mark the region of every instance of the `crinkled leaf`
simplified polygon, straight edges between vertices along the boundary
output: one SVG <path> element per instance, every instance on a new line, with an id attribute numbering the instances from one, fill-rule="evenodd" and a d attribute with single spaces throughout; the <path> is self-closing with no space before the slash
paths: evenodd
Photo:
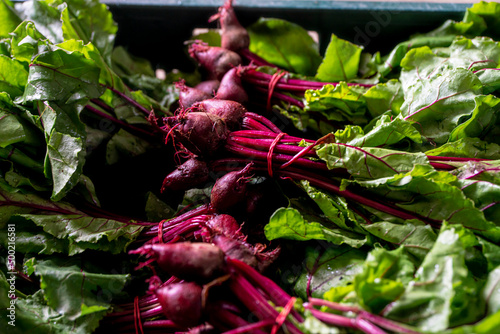
<path id="1" fill-rule="evenodd" d="M 16 60 L 8 57 L 4 55 L 0 55 L 0 91 L 8 93 L 12 99 L 14 99 L 19 96 L 23 94 L 24 88 L 27 82 L 28 78 L 28 73 L 23 64 Z"/>
<path id="2" fill-rule="evenodd" d="M 360 60 L 360 56 L 363 48 L 340 38 L 333 34 L 332 33 L 330 41 L 326 49 L 325 55 L 322 62 L 319 66 L 315 77 L 320 81 L 328 82 L 347 81 L 354 78 L 358 75 L 358 71 Z"/>
<path id="3" fill-rule="evenodd" d="M 61 13 L 62 29 L 64 40 L 81 40 L 85 44 L 92 43 L 97 48 L 108 64 L 111 64 L 111 54 L 113 49 L 115 36 L 117 29 L 117 25 L 113 20 L 111 12 L 107 9 L 107 5 L 96 0 L 73 0 L 71 3 L 71 8 L 64 8 Z"/>
<path id="4" fill-rule="evenodd" d="M 24 141 L 26 137 L 23 125 L 15 114 L 8 112 L 3 110 L 2 106 L 2 102 L 0 102 L 0 128 L 2 129 L 0 132 L 0 147 L 4 148 L 10 145 L 15 143 Z M 0 92 L 0 101 L 7 97 L 5 92 Z"/>
<path id="5" fill-rule="evenodd" d="M 34 22 L 38 31 L 53 43 L 59 43 L 63 41 L 61 15 L 61 11 L 68 5 L 62 1 L 46 0 L 31 0 L 29 1 L 24 1 L 16 4 L 16 8 L 20 14 L 22 19 Z"/>
<path id="6" fill-rule="evenodd" d="M 398 224 L 385 221 L 386 222 L 377 222 L 363 227 L 371 234 L 378 238 L 395 245 L 399 245 L 416 258 L 423 259 L 435 243 L 437 236 L 432 227 L 421 222 L 417 221 L 408 221 L 403 224 Z"/>
<path id="7" fill-rule="evenodd" d="M 50 46 L 50 42 L 38 31 L 34 23 L 30 21 L 24 21 L 11 33 L 12 37 L 11 42 L 11 53 L 13 58 L 19 61 L 30 63 L 36 55 L 48 50 Z"/>
<path id="8" fill-rule="evenodd" d="M 500 265 L 490 272 L 482 292 L 482 296 L 486 304 L 487 310 L 488 315 L 497 314 L 500 310 Z"/>
<path id="9" fill-rule="evenodd" d="M 335 287 L 340 287 L 350 285 L 355 275 L 362 271 L 363 264 L 366 257 L 366 253 L 360 250 L 346 246 L 326 246 L 331 244 L 318 243 L 316 246 L 307 247 L 303 256 L 304 260 L 301 264 L 295 259 L 293 269 L 295 271 L 288 279 L 293 282 L 293 288 L 295 293 L 301 298 L 306 299 L 309 295 L 320 299 L 324 293 Z M 301 257 L 295 257 L 297 260 Z"/>
<path id="10" fill-rule="evenodd" d="M 301 185 L 312 200 L 316 203 L 327 219 L 340 228 L 347 231 L 363 234 L 367 233 L 360 225 L 354 212 L 349 209 L 347 203 L 344 198 L 326 193 L 313 187 L 306 181 L 302 181 Z"/>
<path id="11" fill-rule="evenodd" d="M 10 0 L 0 0 L 0 22 L 3 22 L 0 26 L 0 39 L 9 37 L 9 33 L 11 33 L 21 22 L 21 20 L 16 12 L 12 3 Z"/>
<path id="12" fill-rule="evenodd" d="M 329 169 L 340 168 L 346 168 L 350 175 L 357 179 L 376 179 L 410 171 L 415 165 L 424 164 L 428 164 L 427 158 L 424 154 L 418 153 L 408 153 L 400 151 L 371 147 L 359 147 L 338 143 L 326 144 L 316 150 L 318 157 L 325 161 Z"/>
<path id="13" fill-rule="evenodd" d="M 249 49 L 269 62 L 294 73 L 313 76 L 321 62 L 321 57 L 318 50 L 318 45 L 309 35 L 306 30 L 298 25 L 281 19 L 267 18 L 261 18 L 256 22 L 247 28 L 250 38 L 250 44 Z"/>
<path id="14" fill-rule="evenodd" d="M 121 129 L 111 138 L 111 140 L 107 143 L 106 160 L 107 164 L 114 164 L 124 159 L 138 156 L 146 152 L 150 147 L 150 143 Z"/>
<path id="15" fill-rule="evenodd" d="M 470 138 L 466 137 L 457 140 L 457 141 L 447 143 L 437 148 L 426 151 L 426 154 L 430 156 L 462 157 L 471 157 L 483 159 L 491 159 L 496 160 L 500 159 L 500 145 L 483 141 L 478 138 Z"/>
<path id="16" fill-rule="evenodd" d="M 405 252 L 403 246 L 391 251 L 381 248 L 374 248 L 368 255 L 363 265 L 363 271 L 356 275 L 354 279 L 354 286 L 360 305 L 366 309 L 377 314 L 382 311 L 384 307 L 398 298 L 404 292 L 406 284 L 413 278 L 415 267 Z"/>
<path id="17" fill-rule="evenodd" d="M 395 115 L 399 114 L 401 106 L 404 101 L 403 91 L 400 82 L 394 79 L 384 83 L 378 84 L 370 88 L 364 95 L 369 113 L 373 117 L 381 115 L 387 111 L 391 111 L 391 114 Z"/>
<path id="18" fill-rule="evenodd" d="M 406 121 L 399 117 L 393 119 L 388 115 L 382 115 L 376 122 L 372 128 L 366 133 L 358 126 L 347 126 L 342 130 L 335 131 L 335 140 L 340 143 L 344 143 L 352 146 L 361 147 L 388 147 L 400 143 L 403 139 L 408 139 L 415 143 L 422 143 L 421 135 L 411 122 Z"/>
<path id="19" fill-rule="evenodd" d="M 395 301 L 385 313 L 388 317 L 418 326 L 422 330 L 432 332 L 440 332 L 451 326 L 456 326 L 478 320 L 483 311 L 478 307 L 479 295 L 479 283 L 474 280 L 465 263 L 466 249 L 471 246 L 470 241 L 473 237 L 471 232 L 459 226 L 453 226 L 444 224 L 441 230 L 435 245 L 427 255 L 416 273 L 414 280 L 406 286 L 406 291 L 399 299 Z"/>
<path id="20" fill-rule="evenodd" d="M 149 221 L 154 222 L 158 222 L 164 219 L 168 219 L 173 217 L 176 211 L 166 203 L 157 197 L 153 192 L 148 192 L 147 197 L 145 210 L 148 220 Z"/>
<path id="21" fill-rule="evenodd" d="M 48 253 L 64 251 L 70 255 L 82 252 L 87 249 L 91 249 L 109 252 L 114 254 L 123 252 L 131 242 L 135 240 L 142 230 L 144 226 L 136 225 L 133 220 L 127 221 L 115 220 L 108 218 L 98 218 L 90 216 L 63 202 L 53 202 L 32 194 L 23 194 L 0 189 L 0 201 L 1 205 L 0 216 L 0 227 L 12 221 L 16 224 L 16 230 L 19 234 L 23 234 L 25 238 L 33 237 L 33 248 L 43 253 Z M 47 247 L 39 249 L 40 239 L 49 238 L 49 234 L 53 239 Z M 29 240 L 25 240 L 25 247 L 30 248 Z M 43 233 L 35 227 L 37 226 L 43 229 Z M 20 249 L 24 246 L 20 245 Z"/>
<path id="22" fill-rule="evenodd" d="M 476 233 L 496 242 L 500 242 L 500 229 L 492 222 L 487 220 L 482 210 L 476 206 L 473 200 L 468 198 L 457 183 L 457 177 L 447 172 L 435 171 L 430 166 L 420 165 L 415 165 L 411 172 L 398 174 L 389 178 L 370 181 L 355 181 L 358 185 L 368 188 L 372 192 L 382 194 L 386 200 L 395 202 L 397 206 L 415 214 L 431 223 L 440 223 L 447 221 L 452 224 L 458 224 L 468 228 Z M 349 187 L 349 182 L 345 180 L 345 186 Z"/>
<path id="23" fill-rule="evenodd" d="M 348 86 L 346 82 L 341 82 L 337 85 L 328 84 L 317 90 L 307 90 L 304 95 L 305 101 L 305 111 L 312 112 L 310 111 L 319 112 L 329 120 L 338 122 L 347 121 L 356 124 L 362 124 L 367 122 L 366 117 L 366 102 L 363 96 L 367 89 L 357 86 Z"/>
<path id="24" fill-rule="evenodd" d="M 427 140 L 440 144 L 447 142 L 452 131 L 465 119 L 470 118 L 475 111 L 482 103 L 481 99 L 476 100 L 480 91 L 482 86 L 477 76 L 465 69 L 458 68 L 451 70 L 445 70 L 427 80 L 423 78 L 408 88 L 405 94 L 405 101 L 401 108 L 401 114 L 405 120 L 410 120 L 418 123 L 418 129 Z"/>
<path id="25" fill-rule="evenodd" d="M 53 258 L 48 260 L 42 260 L 32 259 L 26 262 L 29 271 L 31 271 L 40 278 L 40 286 L 43 291 L 47 305 L 60 314 L 65 316 L 68 320 L 75 321 L 81 317 L 96 313 L 101 316 L 110 308 L 110 304 L 112 297 L 120 293 L 129 279 L 129 275 L 117 274 L 109 274 L 97 268 L 79 263 L 78 259 L 65 259 Z"/>

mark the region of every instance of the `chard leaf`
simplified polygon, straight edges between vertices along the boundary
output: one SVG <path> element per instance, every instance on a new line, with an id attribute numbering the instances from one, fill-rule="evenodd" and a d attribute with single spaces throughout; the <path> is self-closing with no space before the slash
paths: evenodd
<path id="1" fill-rule="evenodd" d="M 451 70 L 445 70 L 427 80 L 423 78 L 408 88 L 405 94 L 405 101 L 401 108 L 401 114 L 405 120 L 410 120 L 418 123 L 418 129 L 427 140 L 440 144 L 447 142 L 452 131 L 465 119 L 469 119 L 482 103 L 481 99 L 476 100 L 477 95 L 479 94 L 482 86 L 477 76 L 465 69 L 458 68 Z"/>
<path id="2" fill-rule="evenodd" d="M 305 99 L 305 104 L 304 111 L 310 111 L 319 112 L 329 120 L 339 122 L 348 121 L 355 124 L 359 124 L 366 123 L 366 102 L 363 96 L 367 89 L 355 86 L 348 86 L 346 82 L 341 82 L 337 85 L 328 84 L 317 90 L 307 90 L 304 95 Z"/>
<path id="3" fill-rule="evenodd" d="M 19 251 L 35 250 L 41 253 L 47 253 L 62 252 L 72 255 L 91 249 L 109 252 L 115 254 L 123 252 L 132 241 L 134 241 L 144 228 L 133 221 L 114 220 L 110 218 L 100 218 L 91 216 L 66 203 L 49 201 L 33 194 L 24 194 L 17 192 L 10 192 L 4 189 L 0 189 L 0 202 L 1 206 L 0 217 L 0 226 L 6 226 L 7 222 L 16 224 L 16 230 L 26 242 L 21 242 L 17 245 Z M 50 238 L 50 243 L 40 247 L 41 240 Z M 1 232 L 1 240 L 6 241 L 6 229 Z"/>
<path id="4" fill-rule="evenodd" d="M 378 84 L 370 88 L 364 95 L 369 113 L 373 117 L 381 115 L 387 111 L 391 111 L 391 114 L 396 115 L 400 113 L 400 108 L 404 101 L 403 90 L 399 81 L 392 79 L 385 83 Z"/>
<path id="5" fill-rule="evenodd" d="M 38 31 L 44 36 L 50 40 L 53 44 L 63 42 L 62 29 L 62 24 L 60 18 L 62 9 L 66 8 L 67 4 L 61 1 L 45 0 L 31 0 L 29 1 L 25 1 L 16 4 L 16 8 L 20 14 L 20 17 L 25 21 L 30 21 L 34 22 Z"/>
<path id="6" fill-rule="evenodd" d="M 65 41 L 73 39 L 83 41 L 84 44 L 92 43 L 97 48 L 104 59 L 106 60 L 107 64 L 111 64 L 111 55 L 113 48 L 115 35 L 117 31 L 117 25 L 113 20 L 112 15 L 105 4 L 95 0 L 75 0 L 71 2 L 71 10 L 67 7 L 62 9 L 61 15 L 63 36 Z"/>
<path id="7" fill-rule="evenodd" d="M 18 116 L 8 111 L 3 109 L 3 101 L 9 101 L 10 99 L 6 93 L 0 91 L 0 127 L 2 130 L 0 133 L 0 147 L 4 148 L 12 144 L 24 141 L 26 137 L 23 125 L 18 118 Z"/>
<path id="8" fill-rule="evenodd" d="M 363 265 L 363 270 L 354 277 L 354 289 L 359 300 L 360 305 L 364 308 L 377 314 L 383 310 L 387 305 L 397 299 L 404 292 L 406 284 L 412 280 L 415 268 L 413 264 L 405 253 L 403 246 L 391 251 L 381 248 L 374 248 L 368 255 Z"/>
<path id="9" fill-rule="evenodd" d="M 57 47 L 54 51 L 44 53 L 36 57 L 30 68 L 30 72 L 23 98 L 24 101 L 46 100 L 37 103 L 47 142 L 47 167 L 46 174 L 53 179 L 53 200 L 60 200 L 78 183 L 85 160 L 85 147 L 86 133 L 85 128 L 79 117 L 80 112 L 89 99 L 99 97 L 104 89 L 98 85 L 99 69 L 94 66 L 92 61 L 87 60 L 82 54 L 77 52 L 69 53 Z"/>
<path id="10" fill-rule="evenodd" d="M 4 55 L 0 55 L 0 91 L 8 93 L 12 99 L 14 99 L 19 96 L 23 94 L 24 88 L 27 82 L 28 78 L 28 73 L 25 68 L 23 64 L 16 60 L 11 58 Z"/>
<path id="11" fill-rule="evenodd" d="M 341 246 L 333 246 L 329 244 L 318 243 L 314 246 L 310 246 L 305 248 L 304 254 L 296 256 L 293 267 L 294 272 L 289 274 L 288 280 L 292 282 L 294 291 L 301 299 L 306 299 L 310 296 L 320 298 L 328 291 L 336 287 L 343 287 L 350 286 L 355 275 L 362 271 L 363 264 L 366 257 L 366 253 L 360 250 L 345 245 Z M 299 264 L 297 260 L 301 255 L 304 260 Z"/>
<path id="12" fill-rule="evenodd" d="M 2 0 L 0 3 L 0 22 L 3 22 L 0 26 L 0 39 L 9 37 L 9 35 L 21 22 L 21 20 L 16 12 L 12 3 L 10 0 Z"/>
<path id="13" fill-rule="evenodd" d="M 310 37 L 306 30 L 298 25 L 280 19 L 268 18 L 260 18 L 257 22 L 247 27 L 250 38 L 250 44 L 249 49 L 267 61 L 291 72 L 299 74 L 313 76 L 321 62 L 321 56 L 320 56 L 317 43 Z"/>
<path id="14" fill-rule="evenodd" d="M 411 122 L 406 121 L 399 117 L 393 119 L 388 115 L 382 115 L 376 122 L 370 130 L 366 133 L 358 126 L 347 126 L 342 130 L 335 131 L 335 138 L 336 142 L 358 147 L 389 147 L 399 143 L 405 139 L 409 139 L 414 142 L 419 144 L 422 143 L 421 135 Z"/>
<path id="15" fill-rule="evenodd" d="M 478 289 L 480 284 L 474 280 L 465 263 L 466 249 L 471 246 L 471 242 L 474 238 L 471 232 L 459 226 L 453 226 L 444 224 L 434 246 L 424 259 L 417 271 L 414 279 L 406 287 L 405 293 L 391 305 L 384 315 L 397 320 L 417 326 L 423 331 L 440 332 L 450 327 L 461 325 L 478 320 L 482 313 L 479 301 Z"/>
<path id="16" fill-rule="evenodd" d="M 496 160 L 500 159 L 500 145 L 486 142 L 478 138 L 472 138 L 464 137 L 466 138 L 461 138 L 456 141 L 447 143 L 437 148 L 426 151 L 426 155 L 433 156 L 460 157 L 471 157 L 483 159 L 489 159 Z"/>
<path id="17" fill-rule="evenodd" d="M 322 145 L 316 152 L 319 158 L 325 161 L 329 169 L 340 168 L 345 168 L 351 176 L 357 179 L 376 179 L 410 171 L 416 165 L 423 165 L 428 164 L 427 158 L 424 154 L 418 153 L 407 153 L 400 151 L 370 147 L 359 147 L 338 143 Z"/>
<path id="18" fill-rule="evenodd" d="M 500 99 L 492 95 L 474 97 L 475 107 L 470 117 L 465 121 L 454 128 L 450 134 L 449 141 L 455 141 L 459 139 L 471 137 L 483 137 L 488 130 L 494 127 L 494 124 L 497 123 L 497 115 L 500 110 Z"/>
<path id="19" fill-rule="evenodd" d="M 500 310 L 500 265 L 493 270 L 489 274 L 482 292 L 482 296 L 486 304 L 487 310 L 487 314 L 490 315 L 498 313 Z"/>
<path id="20" fill-rule="evenodd" d="M 470 325 L 466 325 L 454 328 L 443 332 L 443 333 L 448 334 L 490 334 L 497 333 L 500 329 L 500 311 L 484 318 L 480 321 L 474 324 Z"/>
<path id="21" fill-rule="evenodd" d="M 367 234 L 365 231 L 360 225 L 355 214 L 349 209 L 346 201 L 341 197 L 325 193 L 309 185 L 308 181 L 302 181 L 301 185 L 305 190 L 311 199 L 316 203 L 327 219 L 340 228 L 347 231 L 363 234 Z"/>
<path id="22" fill-rule="evenodd" d="M 364 229 L 376 237 L 392 244 L 401 246 L 408 253 L 422 260 L 432 247 L 437 238 L 436 234 L 431 226 L 426 225 L 419 221 L 406 221 L 405 224 L 398 224 L 385 221 L 386 222 L 379 222 L 364 226 Z"/>
<path id="23" fill-rule="evenodd" d="M 95 268 L 81 263 L 76 259 L 66 259 L 54 258 L 47 260 L 39 260 L 32 258 L 25 263 L 28 272 L 32 272 L 40 278 L 40 286 L 43 292 L 47 305 L 64 317 L 71 321 L 94 314 L 95 318 L 101 318 L 111 308 L 110 304 L 112 297 L 120 293 L 129 279 L 129 275 L 117 274 L 108 274 L 100 268 Z"/>
<path id="24" fill-rule="evenodd" d="M 331 39 L 326 49 L 325 55 L 322 62 L 319 66 L 315 77 L 320 81 L 329 82 L 344 81 L 348 81 L 356 77 L 357 77 L 360 60 L 360 56 L 363 48 L 347 41 L 339 38 L 336 35 L 332 34 Z"/>
<path id="25" fill-rule="evenodd" d="M 357 248 L 362 246 L 367 242 L 366 237 L 357 233 L 342 230 L 336 227 L 327 227 L 316 221 L 307 221 L 296 208 L 280 208 L 271 216 L 269 222 L 264 228 L 264 232 L 268 240 L 281 239 L 285 239 L 302 241 L 313 240 L 322 240 L 330 242 L 336 245 L 347 244 Z"/>
<path id="26" fill-rule="evenodd" d="M 117 163 L 124 160 L 124 159 L 138 156 L 146 152 L 151 145 L 147 141 L 142 139 L 127 132 L 122 129 L 120 129 L 111 139 L 107 144 L 106 159 L 106 163 L 110 165 Z"/>
<path id="27" fill-rule="evenodd" d="M 430 166 L 416 165 L 410 172 L 398 174 L 388 178 L 370 181 L 356 181 L 355 184 L 365 187 L 378 194 L 383 194 L 386 200 L 395 202 L 397 206 L 416 214 L 421 220 L 434 224 L 440 224 L 444 221 L 454 224 L 462 225 L 478 234 L 486 237 L 495 242 L 500 242 L 500 229 L 492 222 L 486 219 L 482 210 L 476 207 L 474 201 L 466 196 L 457 182 L 457 177 L 447 172 L 433 170 Z M 349 182 L 345 180 L 344 185 L 348 186 Z"/>
<path id="28" fill-rule="evenodd" d="M 51 44 L 36 28 L 35 24 L 30 21 L 24 21 L 11 33 L 12 37 L 11 42 L 11 56 L 18 61 L 30 63 L 36 55 L 49 50 Z"/>

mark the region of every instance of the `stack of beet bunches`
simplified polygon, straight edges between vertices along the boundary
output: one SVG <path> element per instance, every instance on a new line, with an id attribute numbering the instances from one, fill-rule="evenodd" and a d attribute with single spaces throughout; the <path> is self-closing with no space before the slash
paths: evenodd
<path id="1" fill-rule="evenodd" d="M 333 35 L 323 57 L 308 32 L 295 24 L 276 19 L 262 19 L 245 29 L 239 22 L 231 0 L 227 0 L 209 20 L 221 29 L 194 36 L 185 46 L 196 67 L 195 73 L 167 72 L 167 79 L 156 79 L 149 64 L 112 45 L 117 28 L 106 7 L 93 0 L 79 2 L 29 1 L 15 5 L 2 1 L 0 15 L 8 20 L 0 41 L 0 117 L 0 210 L 2 256 L 6 261 L 0 273 L 2 325 L 10 333 L 222 333 L 226 334 L 407 333 L 500 333 L 500 43 L 500 3 L 478 3 L 468 9 L 462 22 L 447 21 L 440 28 L 398 44 L 387 56 L 365 53 L 363 48 Z"/>

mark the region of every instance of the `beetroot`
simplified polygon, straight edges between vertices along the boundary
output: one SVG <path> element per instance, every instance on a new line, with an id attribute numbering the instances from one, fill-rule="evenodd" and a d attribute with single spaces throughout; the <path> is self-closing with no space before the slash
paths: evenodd
<path id="1" fill-rule="evenodd" d="M 198 186 L 204 184 L 208 181 L 209 177 L 209 171 L 207 166 L 205 162 L 194 158 L 190 158 L 165 177 L 162 185 L 161 192 L 168 190 L 184 190 Z"/>
<path id="2" fill-rule="evenodd" d="M 237 18 L 232 5 L 232 0 L 226 0 L 223 6 L 219 7 L 219 13 L 213 16 L 211 19 L 219 19 L 221 30 L 221 46 L 226 49 L 234 51 L 238 51 L 242 49 L 248 49 L 250 42 L 249 35 L 247 31 L 240 23 Z"/>
<path id="3" fill-rule="evenodd" d="M 152 252 L 160 268 L 170 274 L 184 280 L 203 282 L 211 280 L 224 272 L 225 264 L 224 254 L 221 249 L 211 244 L 198 242 L 194 243 L 188 242 L 179 242 L 181 243 L 161 244 L 156 244 L 144 246 L 145 249 Z"/>
<path id="4" fill-rule="evenodd" d="M 190 112 L 178 117 L 168 117 L 164 119 L 169 132 L 173 130 L 174 138 L 179 141 L 191 152 L 200 156 L 212 156 L 226 141 L 229 131 L 225 123 L 221 117 L 204 112 Z"/>
<path id="5" fill-rule="evenodd" d="M 219 47 L 204 45 L 206 44 L 195 43 L 190 46 L 189 50 L 190 56 L 196 60 L 202 68 L 206 70 L 209 81 L 210 80 L 216 79 L 220 81 L 226 72 L 242 63 L 242 59 L 236 52 Z"/>
<path id="6" fill-rule="evenodd" d="M 213 234 L 218 235 L 223 235 L 235 239 L 244 239 L 245 237 L 241 231 L 241 227 L 238 223 L 235 218 L 230 215 L 226 214 L 220 214 L 215 216 L 207 221 L 206 225 L 209 227 Z"/>
<path id="7" fill-rule="evenodd" d="M 195 110 L 199 112 L 205 112 L 220 117 L 226 124 L 230 130 L 235 130 L 239 128 L 242 122 L 242 120 L 247 110 L 244 106 L 237 102 L 228 100 L 214 99 L 209 99 L 196 103 L 192 106 L 192 110 Z"/>
<path id="8" fill-rule="evenodd" d="M 233 239 L 229 237 L 222 235 L 218 235 L 213 238 L 214 244 L 220 248 L 229 258 L 239 260 L 254 268 L 258 268 L 258 261 L 253 252 L 251 246 L 241 241 Z"/>
<path id="9" fill-rule="evenodd" d="M 156 295 L 164 313 L 167 318 L 177 324 L 186 327 L 193 327 L 200 324 L 203 315 L 202 302 L 202 287 L 194 282 L 182 282 L 169 284 L 156 290 Z"/>
<path id="10" fill-rule="evenodd" d="M 191 107 L 195 103 L 203 100 L 212 98 L 212 94 L 203 91 L 196 88 L 193 88 L 185 85 L 183 81 L 176 83 L 176 87 L 179 91 L 179 103 L 182 109 Z"/>
<path id="11" fill-rule="evenodd" d="M 214 185 L 211 192 L 211 206 L 216 212 L 221 213 L 226 212 L 237 204 L 243 202 L 247 195 L 247 184 L 250 177 L 251 177 L 249 171 L 252 164 L 248 164 L 243 170 L 230 172 L 218 179 Z"/>
<path id="12" fill-rule="evenodd" d="M 224 75 L 222 79 L 218 91 L 217 89 L 216 98 L 218 99 L 235 101 L 243 104 L 248 102 L 248 95 L 242 85 L 241 78 L 239 74 L 239 68 L 233 68 Z"/>
<path id="13" fill-rule="evenodd" d="M 201 82 L 194 87 L 195 88 L 211 95 L 212 96 L 214 96 L 218 89 L 220 85 L 220 81 L 218 80 L 206 80 Z"/>

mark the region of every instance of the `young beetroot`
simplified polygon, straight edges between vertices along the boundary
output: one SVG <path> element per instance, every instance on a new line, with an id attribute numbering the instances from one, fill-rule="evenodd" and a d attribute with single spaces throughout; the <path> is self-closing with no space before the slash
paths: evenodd
<path id="1" fill-rule="evenodd" d="M 248 95 L 244 88 L 243 89 L 241 78 L 239 74 L 239 68 L 236 67 L 229 70 L 223 77 L 220 83 L 219 89 L 217 90 L 216 97 L 218 99 L 235 101 L 243 104 L 248 102 Z"/>
<path id="2" fill-rule="evenodd" d="M 212 94 L 203 91 L 196 88 L 190 87 L 185 85 L 184 81 L 180 81 L 175 84 L 176 87 L 179 91 L 179 103 L 181 108 L 185 109 L 191 107 L 195 103 L 203 100 L 212 98 Z"/>
<path id="3" fill-rule="evenodd" d="M 238 102 L 229 100 L 217 99 L 210 99 L 195 103 L 192 107 L 193 111 L 201 112 L 205 112 L 220 117 L 226 124 L 230 130 L 240 129 L 241 124 L 243 118 L 247 112 L 247 109 L 243 105 Z"/>
<path id="4" fill-rule="evenodd" d="M 222 118 L 218 116 L 204 112 L 189 112 L 177 117 L 169 117 L 164 119 L 166 126 L 165 130 L 169 133 L 172 131 L 175 139 L 180 141 L 188 150 L 197 155 L 202 156 L 212 156 L 221 146 L 225 144 L 229 131 L 228 127 Z"/>
<path id="5" fill-rule="evenodd" d="M 234 67 L 236 67 L 242 63 L 241 57 L 236 52 L 219 47 L 211 46 L 205 44 L 195 43 L 190 46 L 189 51 L 190 56 L 197 61 L 200 66 L 207 71 L 208 80 L 212 80 L 214 79 L 221 80 L 225 73 Z"/>
<path id="6" fill-rule="evenodd" d="M 225 264 L 225 256 L 221 249 L 211 244 L 199 242 L 178 242 L 180 243 L 158 244 L 148 245 L 144 246 L 134 253 L 149 253 L 155 258 L 158 265 L 161 269 L 170 274 L 184 280 L 203 282 L 209 281 L 224 272 Z"/>
<path id="7" fill-rule="evenodd" d="M 248 49 L 250 42 L 249 35 L 247 31 L 240 23 L 237 18 L 232 5 L 233 0 L 226 0 L 223 6 L 219 7 L 219 12 L 211 17 L 210 21 L 217 19 L 219 20 L 221 31 L 221 47 L 230 50 L 237 52 L 242 49 Z"/>
<path id="8" fill-rule="evenodd" d="M 220 85 L 220 81 L 215 79 L 216 80 L 206 80 L 201 82 L 194 87 L 195 88 L 211 95 L 212 96 L 214 96 L 218 89 Z"/>
<path id="9" fill-rule="evenodd" d="M 163 312 L 168 319 L 179 325 L 186 327 L 193 327 L 200 324 L 203 316 L 202 299 L 202 287 L 194 282 L 183 282 L 177 283 L 169 284 L 156 290 L 155 293 L 162 308 Z"/>
<path id="10" fill-rule="evenodd" d="M 208 181 L 209 175 L 209 171 L 207 166 L 205 162 L 200 160 L 193 157 L 187 160 L 173 171 L 166 176 L 164 180 L 162 185 L 161 192 L 168 190 L 184 190 L 198 186 L 204 184 Z"/>
<path id="11" fill-rule="evenodd" d="M 244 201 L 247 195 L 247 184 L 250 177 L 250 170 L 251 164 L 248 164 L 246 167 L 239 171 L 230 172 L 218 179 L 214 185 L 211 192 L 211 206 L 216 212 L 221 213 L 225 212 L 235 205 Z"/>
<path id="12" fill-rule="evenodd" d="M 253 252 L 251 246 L 241 241 L 222 235 L 216 235 L 213 239 L 213 243 L 217 246 L 230 258 L 239 260 L 254 268 L 258 268 L 258 261 Z"/>
<path id="13" fill-rule="evenodd" d="M 223 235 L 230 238 L 235 239 L 241 240 L 246 239 L 244 235 L 241 231 L 241 227 L 238 223 L 235 218 L 230 215 L 226 214 L 218 214 L 206 222 L 207 227 L 212 231 L 211 235 Z"/>

